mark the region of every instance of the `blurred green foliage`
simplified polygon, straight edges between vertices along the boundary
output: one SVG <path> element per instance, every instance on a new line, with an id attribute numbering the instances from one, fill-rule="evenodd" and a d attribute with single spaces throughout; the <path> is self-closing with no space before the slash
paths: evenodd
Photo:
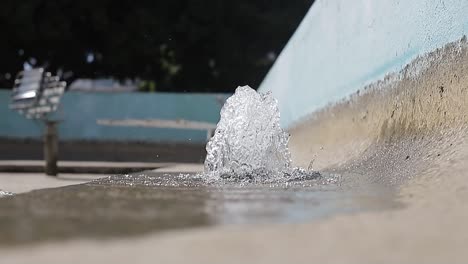
<path id="1" fill-rule="evenodd" d="M 111 77 L 119 79 L 127 78 L 145 80 L 140 90 L 216 92 L 230 92 L 238 85 L 258 86 L 273 62 L 308 10 L 314 0 L 241 0 L 233 1 L 211 0 L 143 0 L 139 1 L 131 0 L 4 0 L 0 7 L 0 87 L 11 87 L 13 78 L 26 62 L 34 66 L 45 66 L 51 71 L 61 73 L 66 80 L 71 81 L 76 78 L 98 78 Z"/>

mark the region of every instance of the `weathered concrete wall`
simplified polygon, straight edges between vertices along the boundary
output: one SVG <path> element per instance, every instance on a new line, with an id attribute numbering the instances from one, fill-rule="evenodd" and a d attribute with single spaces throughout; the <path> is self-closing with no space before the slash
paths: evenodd
<path id="1" fill-rule="evenodd" d="M 181 142 L 187 143 L 194 142 L 206 142 L 206 131 L 191 130 L 129 127 L 101 126 L 96 124 L 97 119 L 163 119 L 174 120 L 181 119 L 216 123 L 219 119 L 219 112 L 225 100 L 229 95 L 225 94 L 207 94 L 135 93 L 91 93 L 67 92 L 62 100 L 61 106 L 56 117 L 63 120 L 59 127 L 60 140 L 91 140 L 124 141 Z M 43 128 L 41 123 L 26 119 L 15 112 L 9 109 L 10 91 L 2 90 L 0 94 L 0 137 L 11 138 L 26 138 L 39 139 L 42 134 Z"/>
<path id="2" fill-rule="evenodd" d="M 314 4 L 272 68 L 260 87 L 260 91 L 271 91 L 278 100 L 282 118 L 282 125 L 286 127 L 296 123 L 318 109 L 342 99 L 369 84 L 383 78 L 388 73 L 397 72 L 419 55 L 432 51 L 448 43 L 459 39 L 468 32 L 468 0 L 419 0 L 411 1 L 389 0 L 317 0 Z"/>
<path id="3" fill-rule="evenodd" d="M 426 170 L 434 164 L 446 160 L 447 155 L 453 152 L 459 141 L 468 141 L 468 43 L 466 37 L 416 59 L 398 73 L 388 75 L 384 80 L 373 83 L 347 99 L 324 108 L 316 112 L 308 119 L 290 128 L 291 137 L 290 146 L 294 162 L 298 165 L 307 166 L 312 159 L 316 169 L 346 167 L 349 171 L 351 167 L 364 168 L 362 173 L 378 175 L 385 179 L 392 177 L 399 179 L 398 175 L 412 176 L 418 174 L 414 170 Z"/>

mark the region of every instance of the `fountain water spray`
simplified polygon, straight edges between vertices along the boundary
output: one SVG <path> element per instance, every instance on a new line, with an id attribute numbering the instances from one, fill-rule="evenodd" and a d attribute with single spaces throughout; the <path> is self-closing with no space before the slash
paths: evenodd
<path id="1" fill-rule="evenodd" d="M 270 181 L 282 181 L 300 178 L 314 178 L 318 176 L 318 172 L 312 172 L 299 168 L 291 168 L 291 157 L 288 147 L 289 135 L 279 126 L 280 116 L 276 100 L 270 93 L 260 94 L 248 86 L 237 87 L 233 96 L 228 98 L 221 111 L 221 118 L 217 126 L 215 133 L 206 146 L 207 154 L 205 162 L 205 177 L 212 180 L 224 179 L 261 182 Z"/>

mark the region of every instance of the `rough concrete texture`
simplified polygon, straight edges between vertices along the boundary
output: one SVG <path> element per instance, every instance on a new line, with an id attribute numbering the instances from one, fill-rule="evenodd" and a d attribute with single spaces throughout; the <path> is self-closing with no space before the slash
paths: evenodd
<path id="1" fill-rule="evenodd" d="M 0 173 L 0 189 L 17 194 L 27 192 L 38 189 L 51 188 L 66 186 L 71 185 L 84 183 L 98 178 L 105 177 L 105 175 L 95 174 L 61 174 L 57 177 L 48 176 L 43 173 Z"/>
<path id="2" fill-rule="evenodd" d="M 314 167 L 323 170 L 336 171 L 345 170 L 366 175 L 372 179 L 399 187 L 399 200 L 407 205 L 402 209 L 337 216 L 314 222 L 301 224 L 236 226 L 151 234 L 138 238 L 104 241 L 74 240 L 66 242 L 39 244 L 0 250 L 4 263 L 63 263 L 72 260 L 76 263 L 146 263 L 150 261 L 164 263 L 409 263 L 467 263 L 468 227 L 468 140 L 466 124 L 468 120 L 468 52 L 466 38 L 425 56 L 415 61 L 399 74 L 389 76 L 385 81 L 372 85 L 350 99 L 327 108 L 291 130 L 292 138 L 290 144 L 293 156 L 297 164 L 306 165 L 315 159 Z"/>
<path id="3" fill-rule="evenodd" d="M 328 106 L 292 128 L 291 133 L 290 147 L 294 162 L 298 165 L 307 166 L 313 159 L 315 168 L 320 169 L 354 163 L 356 158 L 362 159 L 375 153 L 376 148 L 391 147 L 405 142 L 405 145 L 412 142 L 420 144 L 437 144 L 434 140 L 441 136 L 446 139 L 455 134 L 461 134 L 468 121 L 468 47 L 466 36 L 461 40 L 418 58 L 404 68 L 401 72 L 389 75 L 384 80 L 370 85 L 340 103 Z"/>

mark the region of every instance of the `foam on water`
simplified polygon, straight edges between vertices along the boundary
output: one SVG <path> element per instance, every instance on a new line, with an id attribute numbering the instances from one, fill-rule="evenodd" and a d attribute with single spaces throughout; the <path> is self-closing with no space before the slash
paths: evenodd
<path id="1" fill-rule="evenodd" d="M 291 166 L 291 157 L 288 147 L 289 135 L 279 126 L 280 116 L 276 100 L 270 93 L 260 94 L 248 86 L 237 87 L 235 94 L 228 98 L 221 111 L 221 118 L 217 126 L 215 133 L 206 146 L 207 154 L 205 162 L 205 170 L 202 176 L 207 181 L 227 181 L 268 182 L 282 182 L 294 180 L 300 180 L 318 178 L 319 173 Z"/>
<path id="2" fill-rule="evenodd" d="M 13 193 L 1 190 L 0 191 L 0 198 L 7 196 L 12 196 L 13 194 Z"/>

